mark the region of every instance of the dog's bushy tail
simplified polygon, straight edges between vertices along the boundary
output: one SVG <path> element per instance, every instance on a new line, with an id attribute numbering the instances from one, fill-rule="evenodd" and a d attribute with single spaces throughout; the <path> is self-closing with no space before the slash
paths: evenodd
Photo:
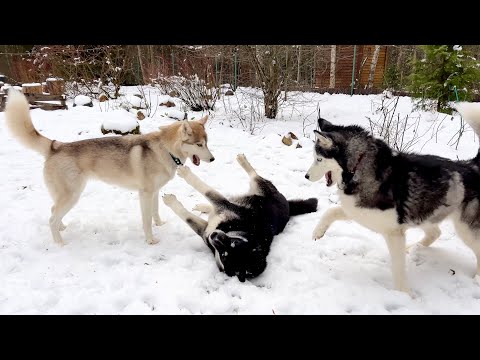
<path id="1" fill-rule="evenodd" d="M 455 108 L 462 116 L 465 120 L 472 128 L 480 140 L 480 103 L 473 103 L 463 102 L 461 103 L 455 104 Z M 473 160 L 476 164 L 480 164 L 480 147 L 476 156 Z"/>
<path id="2" fill-rule="evenodd" d="M 289 205 L 289 215 L 292 216 L 298 215 L 315 212 L 317 211 L 318 199 L 316 198 L 310 198 L 306 200 L 290 200 L 288 201 Z"/>
<path id="3" fill-rule="evenodd" d="M 46 157 L 50 152 L 52 141 L 39 133 L 38 132 L 33 125 L 30 114 L 30 107 L 27 99 L 23 94 L 13 89 L 10 89 L 5 108 L 5 113 L 6 123 L 11 133 L 25 146 L 40 153 Z"/>
<path id="4" fill-rule="evenodd" d="M 455 105 L 456 110 L 460 113 L 465 120 L 472 128 L 476 134 L 480 137 L 480 103 L 474 103 L 462 102 L 464 103 L 459 103 Z"/>

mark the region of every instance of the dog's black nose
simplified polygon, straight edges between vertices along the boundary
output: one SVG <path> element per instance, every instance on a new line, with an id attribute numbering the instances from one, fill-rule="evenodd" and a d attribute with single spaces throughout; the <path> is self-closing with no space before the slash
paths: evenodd
<path id="1" fill-rule="evenodd" d="M 309 179 L 309 174 L 306 174 L 305 177 L 307 179 Z"/>
<path id="2" fill-rule="evenodd" d="M 213 162 L 215 159 L 213 156 L 210 160 L 210 162 Z"/>

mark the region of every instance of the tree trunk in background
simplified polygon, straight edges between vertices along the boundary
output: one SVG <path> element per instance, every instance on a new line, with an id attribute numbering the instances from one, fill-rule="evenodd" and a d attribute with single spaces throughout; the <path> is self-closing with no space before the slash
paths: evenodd
<path id="1" fill-rule="evenodd" d="M 331 48 L 330 70 L 330 80 L 329 87 L 331 88 L 335 88 L 335 84 L 336 80 L 335 78 L 336 66 L 336 45 L 332 45 Z"/>
<path id="2" fill-rule="evenodd" d="M 246 48 L 253 64 L 262 84 L 262 89 L 264 96 L 264 103 L 265 117 L 272 119 L 276 117 L 278 110 L 278 99 L 284 84 L 285 77 L 285 73 L 282 74 L 281 65 L 279 62 L 281 50 L 282 46 L 268 45 L 266 46 L 256 47 L 256 48 L 247 46 Z"/>
<path id="3" fill-rule="evenodd" d="M 265 116 L 270 119 L 275 119 L 278 111 L 278 98 L 281 92 L 280 85 L 280 76 L 281 78 L 280 70 L 280 66 L 277 62 L 276 56 L 275 56 L 277 49 L 273 46 L 272 46 L 267 57 L 266 58 L 264 63 L 266 68 L 267 68 L 268 78 L 264 80 L 266 84 L 264 92 L 264 98 Z"/>
<path id="4" fill-rule="evenodd" d="M 403 51 L 404 49 L 402 45 L 399 46 L 399 51 L 397 59 L 397 68 L 399 71 L 399 85 L 401 89 L 403 86 L 403 70 L 404 70 L 402 65 L 403 57 Z"/>
<path id="5" fill-rule="evenodd" d="M 141 53 L 141 49 L 140 45 L 137 45 L 138 57 L 140 65 L 141 73 L 141 81 L 142 85 L 144 83 L 145 75 L 143 61 Z"/>
<path id="6" fill-rule="evenodd" d="M 155 77 L 159 76 L 158 75 L 152 72 L 156 71 L 158 74 L 158 69 L 156 65 L 155 64 L 154 53 L 153 49 L 153 45 L 150 45 L 148 46 L 149 48 L 150 62 L 149 67 L 151 74 L 149 74 L 150 76 L 152 75 Z"/>
<path id="7" fill-rule="evenodd" d="M 287 89 L 289 78 L 289 74 L 287 74 L 286 77 L 286 79 L 284 83 L 284 101 L 287 101 Z M 288 46 L 285 46 L 285 55 L 286 59 L 285 64 L 285 69 L 288 69 L 288 49 L 289 51 Z"/>
<path id="8" fill-rule="evenodd" d="M 298 48 L 298 52 L 297 69 L 297 86 L 300 85 L 300 75 L 301 57 L 301 45 L 299 45 Z"/>
<path id="9" fill-rule="evenodd" d="M 270 119 L 275 119 L 276 116 L 278 111 L 278 98 L 273 91 L 266 91 L 268 92 L 264 92 L 264 98 L 265 116 Z"/>
<path id="10" fill-rule="evenodd" d="M 380 45 L 375 45 L 375 49 L 373 55 L 372 62 L 370 67 L 370 71 L 368 80 L 368 84 L 367 86 L 369 89 L 373 87 L 374 82 L 374 78 L 376 66 L 377 64 L 380 51 Z"/>

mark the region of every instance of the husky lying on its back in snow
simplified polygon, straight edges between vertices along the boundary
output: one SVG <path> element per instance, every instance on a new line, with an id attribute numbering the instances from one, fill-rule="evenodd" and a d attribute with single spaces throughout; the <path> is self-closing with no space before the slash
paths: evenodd
<path id="1" fill-rule="evenodd" d="M 270 181 L 259 176 L 247 160 L 244 155 L 238 155 L 237 160 L 250 178 L 250 189 L 248 194 L 228 199 L 202 181 L 187 167 L 179 167 L 177 173 L 189 184 L 207 198 L 211 204 L 199 204 L 195 209 L 209 214 L 208 222 L 187 211 L 174 195 L 167 194 L 163 198 L 164 202 L 201 237 L 214 254 L 217 266 L 229 276 L 237 276 L 240 281 L 244 282 L 246 278 L 254 278 L 263 272 L 267 264 L 266 260 L 273 237 L 283 231 L 291 216 L 314 212 L 317 208 L 317 199 L 313 198 L 306 200 L 286 200 Z"/>
<path id="2" fill-rule="evenodd" d="M 325 213 L 312 234 L 315 240 L 321 238 L 332 223 L 337 220 L 353 220 L 375 232 L 382 234 L 386 240 L 390 254 L 394 286 L 396 290 L 408 292 L 405 261 L 406 256 L 405 239 L 405 231 L 411 227 L 421 227 L 426 233 L 421 245 L 430 246 L 440 235 L 438 224 L 447 217 L 452 219 L 458 234 L 468 247 L 472 249 L 477 258 L 476 277 L 480 281 L 480 151 L 474 159 L 463 161 L 455 161 L 437 156 L 397 152 L 392 150 L 384 141 L 375 138 L 359 126 L 338 126 L 320 118 L 318 122 L 321 132 L 315 131 L 316 139 L 313 163 L 305 177 L 312 181 L 317 181 L 325 174 L 328 187 L 337 182 L 339 188 L 338 192 L 341 206 L 330 209 Z M 480 108 L 472 104 L 460 104 L 459 109 L 476 133 L 480 137 Z"/>

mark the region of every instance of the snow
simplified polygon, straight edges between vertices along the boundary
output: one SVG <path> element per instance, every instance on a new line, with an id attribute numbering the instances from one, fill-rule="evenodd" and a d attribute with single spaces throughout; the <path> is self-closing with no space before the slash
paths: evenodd
<path id="1" fill-rule="evenodd" d="M 109 130 L 116 130 L 125 133 L 130 132 L 138 126 L 138 123 L 136 119 L 124 111 L 120 110 L 113 110 L 113 111 L 105 114 L 103 124 L 104 129 Z"/>
<path id="2" fill-rule="evenodd" d="M 198 167 L 188 164 L 200 178 L 227 196 L 241 194 L 248 189 L 248 178 L 235 160 L 237 153 L 244 153 L 258 173 L 271 180 L 287 198 L 319 198 L 318 212 L 292 218 L 284 231 L 274 239 L 265 272 L 257 278 L 242 283 L 219 272 L 213 256 L 201 239 L 160 200 L 160 217 L 168 222 L 160 227 L 153 227 L 154 236 L 161 241 L 155 245 L 148 245 L 144 238 L 137 192 L 94 181 L 88 183 L 78 203 L 63 219 L 68 228 L 62 233 L 66 244 L 63 248 L 53 243 L 48 224 L 52 202 L 43 180 L 43 157 L 23 147 L 5 130 L 4 114 L 0 112 L 0 234 L 0 314 L 361 314 L 478 314 L 480 310 L 480 287 L 472 278 L 476 267 L 474 254 L 460 241 L 449 221 L 441 224 L 441 237 L 429 248 L 413 248 L 407 256 L 408 279 L 414 294 L 413 298 L 393 290 L 388 249 L 382 237 L 353 222 L 341 221 L 334 223 L 321 240 L 311 241 L 312 231 L 323 213 L 338 202 L 335 187 L 326 188 L 324 180 L 312 184 L 303 177 L 313 159 L 313 133 L 318 105 L 323 117 L 335 123 L 369 126 L 366 116 L 372 117 L 372 101 L 379 102 L 380 95 L 352 96 L 292 92 L 280 110 L 277 120 L 268 120 L 253 134 L 243 127 L 235 114 L 243 104 L 250 109 L 252 89 L 238 88 L 236 96 L 219 100 L 206 125 L 210 148 L 216 159 L 214 163 L 203 163 Z M 32 117 L 38 131 L 48 137 L 62 141 L 73 141 L 104 136 L 100 130 L 102 123 L 133 124 L 134 116 L 124 110 L 107 110 L 104 104 L 94 100 L 94 107 L 72 107 L 69 99 L 69 109 L 52 111 L 32 110 Z M 457 148 L 448 143 L 460 126 L 460 117 L 434 113 L 418 112 L 422 119 L 418 132 L 426 134 L 413 150 L 452 158 L 468 159 L 476 155 L 479 145 L 476 137 L 468 126 Z M 189 209 L 206 200 L 178 176 L 160 190 L 160 194 L 173 193 Z M 142 133 L 149 133 L 169 121 L 158 110 L 155 115 L 139 122 Z M 291 131 L 297 135 L 303 148 L 282 145 L 281 135 Z M 412 108 L 412 100 L 401 96 L 397 107 L 401 115 L 409 114 Z M 407 232 L 408 244 L 419 241 L 423 234 L 419 229 Z M 201 118 L 205 113 L 189 112 L 188 118 Z M 136 87 L 121 89 L 126 93 L 136 93 Z"/>
<path id="3" fill-rule="evenodd" d="M 22 86 L 26 87 L 30 87 L 41 86 L 41 83 L 23 83 Z"/>
<path id="4" fill-rule="evenodd" d="M 169 102 L 175 103 L 175 98 L 171 97 L 167 95 L 159 95 L 158 98 L 157 103 L 159 104 L 163 104 Z"/>
<path id="5" fill-rule="evenodd" d="M 146 105 L 144 100 L 134 95 L 128 95 L 122 98 L 121 99 L 122 103 L 132 107 L 143 108 L 145 108 L 145 104 Z"/>
<path id="6" fill-rule="evenodd" d="M 90 97 L 83 95 L 77 95 L 74 100 L 74 103 L 78 106 L 84 106 L 91 103 L 92 101 Z"/>
<path id="7" fill-rule="evenodd" d="M 161 116 L 165 116 L 170 118 L 173 119 L 179 120 L 183 120 L 185 116 L 185 112 L 183 111 L 178 110 L 174 108 L 170 108 L 161 106 L 158 111 Z"/>

